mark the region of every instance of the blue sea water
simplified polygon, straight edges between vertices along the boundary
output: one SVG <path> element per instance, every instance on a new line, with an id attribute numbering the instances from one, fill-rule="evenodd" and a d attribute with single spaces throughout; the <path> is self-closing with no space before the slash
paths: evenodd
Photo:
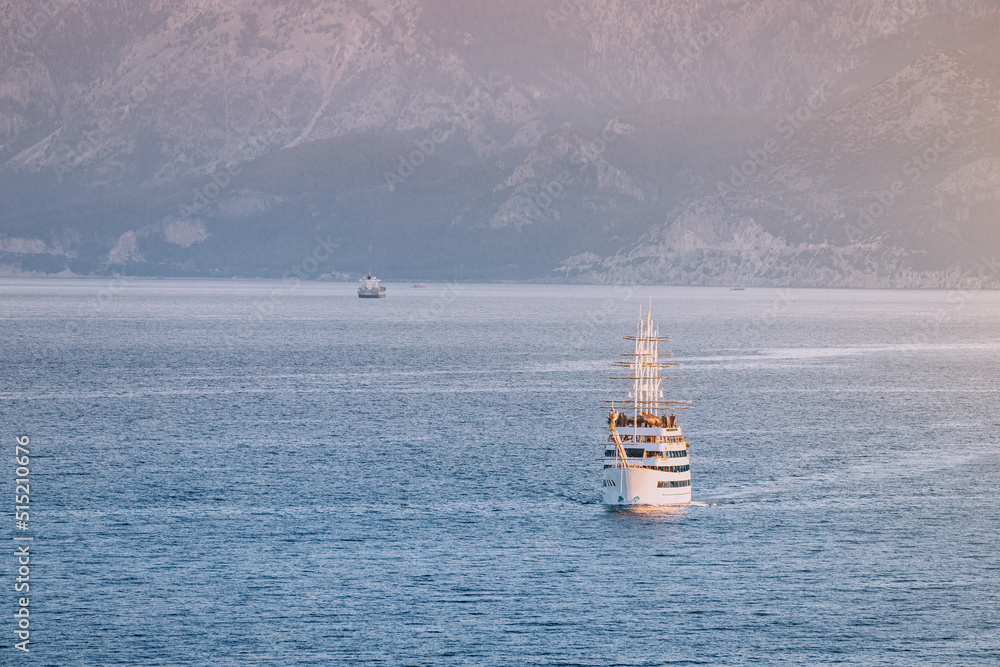
<path id="1" fill-rule="evenodd" d="M 0 430 L 9 491 L 5 533 L 13 536 L 14 436 L 32 437 L 31 656 L 13 650 L 14 558 L 0 559 L 4 610 L 0 633 L 4 664 L 71 665 L 996 665 L 1000 659 L 1000 509 L 1000 293 L 966 292 L 473 285 L 390 286 L 385 300 L 359 300 L 352 284 L 255 282 L 0 280 Z M 673 396 L 696 406 L 679 416 L 692 444 L 693 506 L 621 512 L 600 505 L 600 456 L 607 433 L 600 400 L 615 396 L 610 363 L 620 358 L 641 306 L 650 305 L 683 368 Z"/>

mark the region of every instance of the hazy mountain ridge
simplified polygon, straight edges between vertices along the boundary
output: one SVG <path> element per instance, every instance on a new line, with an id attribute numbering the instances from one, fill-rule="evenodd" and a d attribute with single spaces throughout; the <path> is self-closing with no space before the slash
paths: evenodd
<path id="1" fill-rule="evenodd" d="M 996 112 L 997 12 L 992 2 L 826 2 L 792 6 L 775 0 L 752 4 L 692 0 L 666 4 L 574 0 L 566 3 L 437 1 L 265 3 L 261 0 L 154 2 L 57 0 L 36 8 L 0 1 L 0 26 L 13 37 L 0 43 L 0 189 L 0 263 L 12 271 L 95 273 L 117 271 L 177 275 L 280 275 L 324 238 L 337 238 L 338 248 L 319 275 L 384 266 L 383 273 L 444 278 L 539 278 L 567 259 L 552 279 L 908 285 L 945 284 L 974 253 L 1000 247 L 987 221 L 996 217 L 996 153 L 988 117 Z M 946 129 L 957 132 L 942 158 L 874 224 L 847 230 L 850 217 L 899 179 L 908 156 L 926 149 Z M 724 187 L 746 154 L 772 139 L 779 145 L 740 187 Z M 824 99 L 800 128 L 775 124 L 819 95 Z M 239 238 L 250 230 L 259 245 Z M 945 245 L 947 258 L 929 252 Z"/>
<path id="2" fill-rule="evenodd" d="M 995 167 L 1000 149 L 993 126 L 1000 104 L 1000 67 L 964 53 L 935 53 L 918 59 L 852 102 L 805 127 L 782 148 L 752 173 L 718 183 L 717 191 L 693 201 L 636 245 L 600 263 L 572 261 L 560 273 L 597 281 L 655 281 L 700 284 L 779 284 L 924 287 L 954 285 L 971 272 L 973 263 L 1000 251 L 1000 233 L 995 222 L 1000 211 L 1000 184 Z M 1000 276 L 992 275 L 989 285 L 1000 285 Z"/>

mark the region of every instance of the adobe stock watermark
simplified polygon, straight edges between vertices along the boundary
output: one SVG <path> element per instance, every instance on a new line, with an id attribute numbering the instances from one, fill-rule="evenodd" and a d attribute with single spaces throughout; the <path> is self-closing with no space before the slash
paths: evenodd
<path id="1" fill-rule="evenodd" d="M 731 167 L 728 183 L 718 182 L 719 189 L 739 189 L 748 183 L 750 178 L 755 175 L 771 161 L 781 147 L 778 137 L 771 136 L 756 148 L 746 149 L 747 159 Z M 821 86 L 808 97 L 805 103 L 800 105 L 793 111 L 786 114 L 775 123 L 775 130 L 784 142 L 791 141 L 800 130 L 816 118 L 829 99 L 825 88 Z"/>
<path id="2" fill-rule="evenodd" d="M 937 309 L 933 316 L 921 318 L 919 325 L 910 332 L 916 339 L 906 349 L 913 351 L 916 345 L 926 345 L 941 337 L 941 327 L 952 321 L 960 311 L 973 301 L 977 291 L 1000 284 L 1000 262 L 995 255 L 991 258 L 982 257 L 968 274 L 960 280 L 957 288 L 948 290 L 945 295 L 946 305 Z"/>
<path id="3" fill-rule="evenodd" d="M 612 127 L 610 123 L 605 125 L 599 137 L 595 139 L 582 142 L 569 161 L 571 165 L 577 167 L 578 172 L 582 174 L 591 166 L 596 165 L 608 164 L 604 156 L 609 147 L 621 136 L 631 131 L 631 126 L 624 130 L 616 124 Z"/>
<path id="4" fill-rule="evenodd" d="M 59 160 L 52 165 L 57 180 L 62 183 L 65 176 L 96 154 L 100 148 L 111 135 L 117 124 L 111 117 L 104 117 L 98 122 L 96 127 L 83 131 L 81 136 Z M 146 74 L 140 82 L 131 88 L 126 96 L 116 101 L 112 107 L 112 114 L 120 120 L 132 110 L 133 106 L 140 104 L 149 98 L 159 87 L 166 78 L 158 70 Z"/>
<path id="5" fill-rule="evenodd" d="M 14 566 L 16 574 L 13 585 L 13 590 L 22 597 L 17 598 L 17 610 L 14 614 L 15 627 L 14 634 L 20 641 L 14 644 L 16 649 L 30 653 L 29 645 L 31 633 L 30 593 L 31 547 L 33 540 L 31 533 L 31 511 L 30 468 L 33 447 L 28 436 L 24 435 L 15 438 L 13 479 L 15 484 L 14 507 Z"/>
<path id="6" fill-rule="evenodd" d="M 368 14 L 384 28 L 392 25 L 394 16 L 392 12 L 387 9 L 377 9 Z"/>
<path id="7" fill-rule="evenodd" d="M 386 185 L 391 192 L 404 183 L 436 152 L 438 145 L 445 143 L 452 135 L 455 125 L 449 131 L 439 128 L 432 131 L 429 137 L 414 141 L 415 149 L 405 156 L 400 153 L 398 167 L 395 172 L 385 171 L 383 175 Z"/>
<path id="8" fill-rule="evenodd" d="M 455 301 L 461 297 L 463 289 L 462 285 L 449 283 L 444 286 L 431 304 L 410 315 L 407 320 L 411 322 L 418 321 L 435 321 L 439 319 L 446 313 L 450 311 Z"/>
<path id="9" fill-rule="evenodd" d="M 60 11 L 65 7 L 72 4 L 71 0 L 43 0 L 32 4 L 35 12 L 26 20 L 20 20 L 12 31 L 10 43 L 17 48 L 23 50 L 28 49 L 45 27 L 54 22 Z"/>
<path id="10" fill-rule="evenodd" d="M 240 319 L 237 325 L 227 332 L 222 341 L 225 346 L 231 349 L 241 340 L 249 336 L 253 327 L 257 324 L 275 316 L 278 304 L 284 297 L 300 288 L 303 281 L 315 278 L 323 265 L 331 259 L 334 250 L 343 245 L 328 235 L 325 239 L 315 238 L 316 244 L 311 252 L 284 274 L 280 282 L 286 287 L 270 290 L 267 299 L 258 300 L 251 305 L 251 314 Z"/>
<path id="11" fill-rule="evenodd" d="M 557 201 L 565 197 L 566 188 L 575 182 L 573 175 L 567 170 L 563 170 L 556 178 L 538 187 L 538 191 L 528 196 L 521 194 L 515 196 L 513 200 L 523 211 L 523 217 L 513 222 L 515 229 L 519 231 L 524 225 L 541 222 L 547 219 L 549 211 Z"/>
<path id="12" fill-rule="evenodd" d="M 103 285 L 95 294 L 77 302 L 75 314 L 70 311 L 64 317 L 52 322 L 44 337 L 39 337 L 39 343 L 42 347 L 40 351 L 42 358 L 56 358 L 65 353 L 64 343 L 76 340 L 79 334 L 81 320 L 99 318 L 107 312 L 115 301 L 120 298 L 132 285 L 129 279 L 117 273 L 114 276 L 102 281 Z M 85 287 L 90 280 L 82 280 L 80 285 Z"/>
<path id="13" fill-rule="evenodd" d="M 949 131 L 938 136 L 930 146 L 911 157 L 902 167 L 902 174 L 909 177 L 909 186 L 901 179 L 896 179 L 885 189 L 877 191 L 873 200 L 867 204 L 859 208 L 856 223 L 845 223 L 844 230 L 850 242 L 855 243 L 861 240 L 866 232 L 874 226 L 875 222 L 887 214 L 912 185 L 918 183 L 926 172 L 954 145 L 956 138 Z"/>
<path id="14" fill-rule="evenodd" d="M 538 223 L 548 219 L 550 211 L 558 201 L 565 199 L 566 189 L 576 183 L 576 178 L 570 170 L 562 170 L 556 177 L 539 186 L 536 192 L 529 195 L 519 194 L 512 198 L 518 209 L 523 211 L 523 217 L 513 223 L 516 230 L 520 230 L 524 226 L 531 223 Z M 610 165 L 604 157 L 606 150 L 623 134 L 616 125 L 613 130 L 607 125 L 597 139 L 583 142 L 569 160 L 581 175 L 592 166 Z"/>
<path id="15" fill-rule="evenodd" d="M 86 314 L 95 315 L 99 315 L 103 314 L 113 301 L 126 291 L 130 284 L 126 278 L 118 274 L 107 280 L 103 288 L 99 291 L 97 295 L 89 298 L 78 305 L 78 315 L 82 316 Z"/>
<path id="16" fill-rule="evenodd" d="M 566 23 L 574 14 L 578 13 L 587 0 L 560 0 L 555 10 L 551 9 L 547 9 L 545 13 L 545 17 L 553 31 L 557 29 L 561 24 Z"/>
<path id="17" fill-rule="evenodd" d="M 582 324 L 572 329 L 567 338 L 567 343 L 572 346 L 582 346 L 595 337 L 607 331 L 612 325 L 617 326 L 620 321 L 622 306 L 631 303 L 640 303 L 635 301 L 636 285 L 629 283 L 614 286 L 611 295 L 603 299 L 597 307 L 587 310 Z"/>
<path id="18" fill-rule="evenodd" d="M 722 37 L 726 30 L 737 18 L 737 13 L 729 9 L 723 9 L 716 18 L 703 21 L 701 28 L 688 38 L 687 42 L 683 44 L 673 52 L 673 59 L 679 68 L 685 68 L 700 61 L 706 50 Z M 670 39 L 670 34 L 664 31 L 661 35 L 661 45 L 665 45 Z"/>
<path id="19" fill-rule="evenodd" d="M 748 325 L 747 329 L 750 333 L 759 335 L 763 333 L 774 325 L 779 318 L 787 314 L 793 303 L 798 299 L 790 288 L 785 288 L 776 290 L 773 298 L 768 306 L 756 314 Z"/>
<path id="20" fill-rule="evenodd" d="M 435 153 L 438 147 L 451 139 L 462 123 L 470 124 L 475 121 L 475 113 L 483 102 L 493 102 L 501 82 L 477 75 L 478 86 L 458 105 L 457 117 L 448 128 L 436 128 L 425 138 L 414 141 L 415 148 L 406 155 L 400 154 L 395 172 L 385 170 L 383 174 L 386 187 L 391 192 L 404 183 Z"/>
<path id="21" fill-rule="evenodd" d="M 289 120 L 271 109 L 268 117 L 268 128 L 265 133 L 251 136 L 241 142 L 235 149 L 239 156 L 236 160 L 228 162 L 222 170 L 218 169 L 209 175 L 207 182 L 193 189 L 192 204 L 181 204 L 179 208 L 182 215 L 186 218 L 196 216 L 198 212 L 202 211 L 231 185 L 233 178 L 241 173 L 243 164 L 252 159 L 262 148 L 266 148 L 275 136 L 291 126 Z"/>
<path id="22" fill-rule="evenodd" d="M 899 5 L 899 10 L 903 16 L 897 18 L 894 16 L 886 19 L 881 22 L 880 27 L 885 35 L 893 32 L 918 16 L 923 9 L 923 3 L 916 0 L 902 0 Z"/>
<path id="23" fill-rule="evenodd" d="M 386 187 L 390 193 L 402 185 L 422 167 L 437 150 L 439 146 L 451 140 L 462 123 L 471 124 L 476 120 L 474 114 L 480 107 L 481 101 L 493 102 L 498 89 L 502 82 L 494 80 L 492 74 L 487 77 L 477 75 L 475 89 L 458 104 L 457 118 L 446 128 L 435 128 L 426 137 L 414 141 L 414 149 L 405 154 L 400 154 L 395 171 L 384 170 L 383 175 Z M 388 28 L 394 24 L 395 14 L 388 9 L 381 8 L 373 11 L 368 15 L 384 28 Z"/>

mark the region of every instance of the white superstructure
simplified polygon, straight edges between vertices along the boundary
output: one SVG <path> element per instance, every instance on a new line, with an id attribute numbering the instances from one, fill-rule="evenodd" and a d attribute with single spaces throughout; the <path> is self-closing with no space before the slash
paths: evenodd
<path id="1" fill-rule="evenodd" d="M 386 298 L 386 288 L 379 285 L 380 281 L 373 274 L 369 273 L 360 280 L 361 284 L 358 290 L 358 296 L 361 298 Z"/>
<path id="2" fill-rule="evenodd" d="M 611 505 L 668 505 L 689 503 L 691 499 L 690 448 L 672 411 L 688 409 L 689 403 L 664 399 L 663 381 L 680 377 L 661 377 L 660 369 L 681 365 L 674 362 L 659 362 L 659 343 L 670 341 L 665 337 L 660 337 L 648 311 L 644 320 L 640 312 L 640 318 L 636 335 L 624 337 L 633 343 L 631 352 L 623 355 L 629 360 L 614 364 L 630 372 L 623 377 L 614 378 L 628 381 L 629 389 L 624 401 L 609 402 L 609 434 L 603 457 L 603 503 Z"/>

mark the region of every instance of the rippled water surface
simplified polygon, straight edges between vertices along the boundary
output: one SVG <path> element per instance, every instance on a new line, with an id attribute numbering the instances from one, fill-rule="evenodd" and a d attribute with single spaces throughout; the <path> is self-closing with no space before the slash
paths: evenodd
<path id="1" fill-rule="evenodd" d="M 33 665 L 606 665 L 749 664 L 995 665 L 1000 658 L 1000 509 L 1000 294 L 989 293 L 605 287 L 389 285 L 386 300 L 359 300 L 353 285 L 160 281 L 0 280 L 2 445 L 12 453 L 16 433 L 32 436 L 35 561 L 32 576 Z M 684 368 L 675 396 L 697 406 L 680 417 L 692 443 L 693 506 L 621 513 L 598 505 L 605 418 L 598 405 L 616 389 L 608 377 L 642 306 L 649 304 Z M 1 564 L 5 609 L 14 611 L 12 558 Z M 0 622 L 2 652 L 12 657 L 13 621 Z"/>

